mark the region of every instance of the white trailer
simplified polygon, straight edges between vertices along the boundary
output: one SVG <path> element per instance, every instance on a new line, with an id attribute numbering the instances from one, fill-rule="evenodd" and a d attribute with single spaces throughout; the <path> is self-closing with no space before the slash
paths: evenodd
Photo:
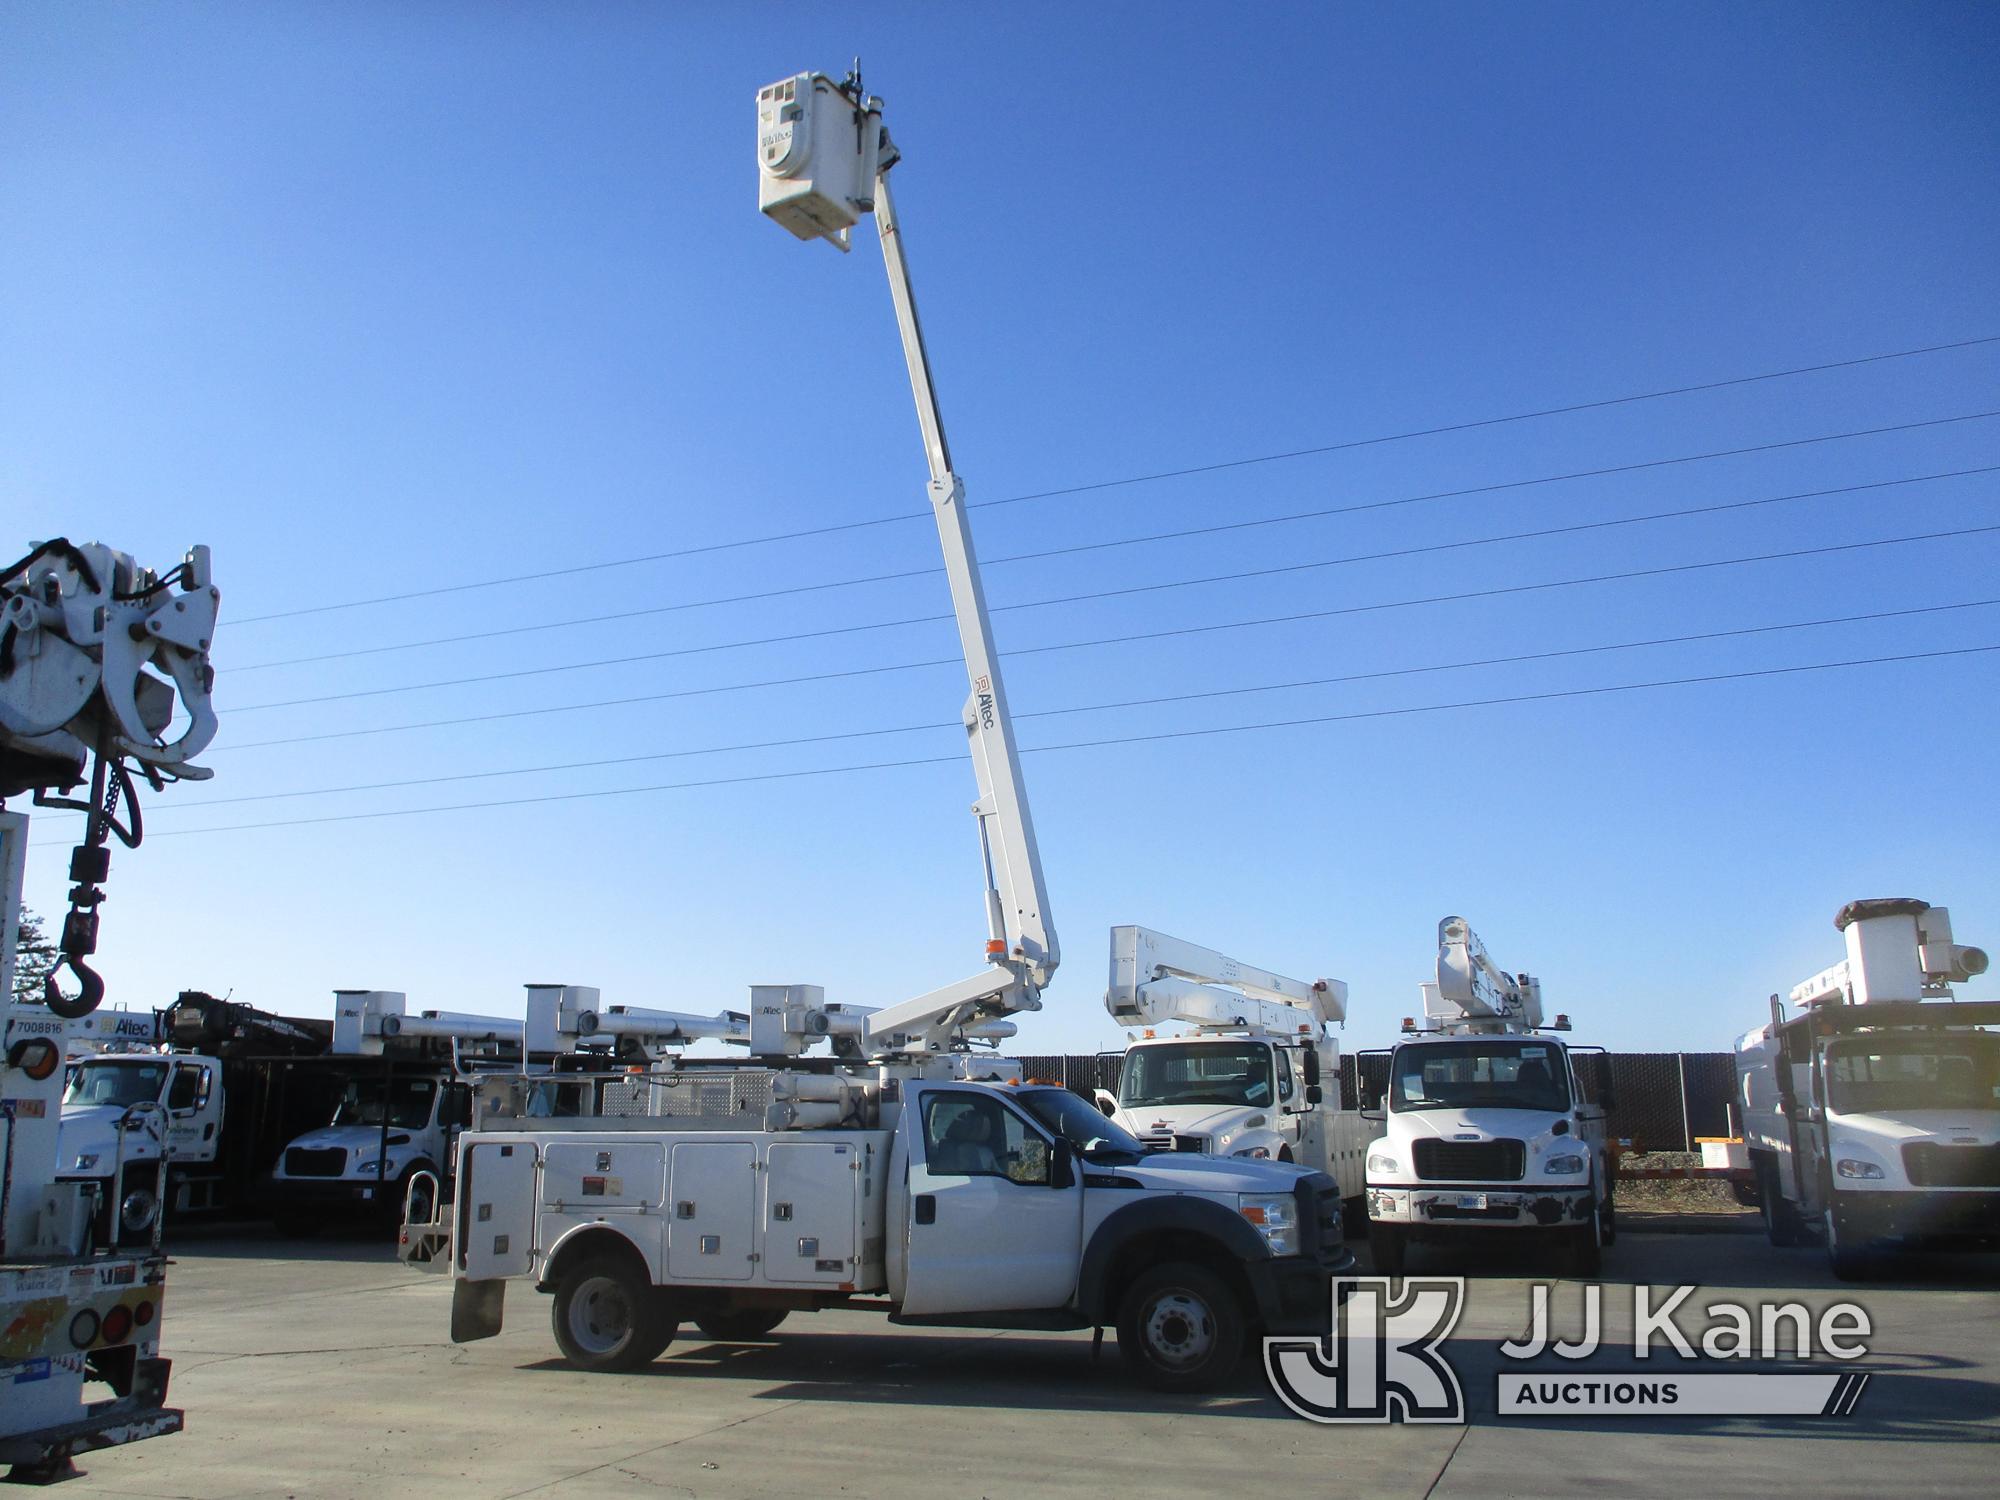
<path id="1" fill-rule="evenodd" d="M 1861 1280 L 1878 1270 L 1882 1248 L 1943 1249 L 2000 1245 L 2000 1031 L 2000 1000 L 1956 1001 L 1951 986 L 1986 972 L 1986 953 L 1954 942 L 1948 912 L 1919 900 L 1892 898 L 1850 901 L 1836 916 L 1847 957 L 1791 990 L 1793 1016 L 1773 994 L 1770 1021 L 1736 1043 L 1737 1077 L 1745 1140 L 1771 1244 L 1788 1247 L 1819 1238 L 1838 1277 Z"/>
<path id="2" fill-rule="evenodd" d="M 1368 1127 L 1357 1109 L 1340 1108 L 1340 1050 L 1331 1028 L 1346 1019 L 1347 986 L 1339 980 L 1298 981 L 1239 962 L 1224 954 L 1135 925 L 1111 929 L 1109 981 L 1104 1004 L 1115 1022 L 1142 1030 L 1123 1053 L 1117 1094 L 1099 1091 L 1099 1105 L 1115 1121 L 1154 1149 L 1298 1162 L 1334 1177 L 1344 1201 L 1359 1207 Z"/>
<path id="3" fill-rule="evenodd" d="M 159 1354 L 167 1262 L 156 1238 L 137 1246 L 115 1246 L 94 1235 L 100 1204 L 93 1185 L 62 1178 L 58 1169 L 68 1027 L 97 1009 L 106 987 L 92 965 L 113 835 L 129 847 L 139 844 L 138 783 L 209 777 L 194 761 L 215 734 L 209 655 L 219 603 L 206 547 L 196 547 L 173 569 L 157 574 L 107 546 L 44 541 L 0 574 L 0 1460 L 17 1480 L 48 1481 L 74 1472 L 72 1454 L 178 1431 L 183 1415 L 166 1404 L 170 1362 Z M 14 986 L 29 818 L 4 803 L 26 793 L 36 805 L 83 812 L 86 826 L 70 861 L 71 905 L 60 936 L 58 964 L 38 997 L 16 997 Z"/>
<path id="4" fill-rule="evenodd" d="M 937 406 L 886 175 L 899 158 L 881 122 L 882 104 L 859 87 L 808 72 L 757 94 L 760 207 L 802 239 L 827 238 L 844 250 L 862 214 L 875 213 L 931 475 L 929 489 L 969 680 L 962 716 L 978 785 L 975 812 L 985 879 L 986 965 L 972 976 L 883 1009 L 840 1010 L 813 984 L 753 985 L 743 1040 L 758 1066 L 711 1089 L 722 1111 L 532 1119 L 521 1113 L 549 1080 L 491 1081 L 480 1128 L 463 1137 L 449 1251 L 455 1340 L 497 1333 L 506 1281 L 521 1278 L 552 1294 L 555 1337 L 570 1362 L 587 1369 L 626 1369 L 655 1358 L 686 1319 L 713 1337 L 760 1336 L 791 1311 L 841 1305 L 874 1307 L 905 1323 L 1010 1327 L 1116 1327 L 1121 1347 L 1145 1378 L 1171 1388 L 1211 1387 L 1233 1368 L 1256 1329 L 1324 1329 L 1331 1315 L 1331 1277 L 1350 1266 L 1332 1180 L 1276 1162 L 1155 1155 L 1068 1091 L 1009 1083 L 1015 1072 L 970 1052 L 981 1029 L 1037 1008 L 1060 958 L 965 506 Z M 684 1069 L 641 1076 L 649 1087 L 699 1101 L 705 1079 Z M 427 1244 L 438 1227 L 411 1223 L 405 1241 Z M 767 1094 L 761 1110 L 750 1112 L 748 1082 Z"/>
<path id="5" fill-rule="evenodd" d="M 1383 1128 L 1367 1149 L 1366 1175 L 1371 1247 L 1377 1271 L 1400 1275 L 1411 1243 L 1463 1244 L 1480 1230 L 1540 1234 L 1554 1239 L 1573 1274 L 1596 1274 L 1604 1247 L 1615 1239 L 1614 1170 L 1606 1139 L 1609 1079 L 1588 1077 L 1573 1054 L 1599 1049 L 1572 1048 L 1551 1033 L 1570 1029 L 1566 1015 L 1544 1024 L 1539 980 L 1499 969 L 1462 917 L 1441 921 L 1435 981 L 1424 985 L 1424 1024 L 1405 1019 L 1406 1040 L 1389 1050 L 1383 1106 L 1368 1112 Z"/>

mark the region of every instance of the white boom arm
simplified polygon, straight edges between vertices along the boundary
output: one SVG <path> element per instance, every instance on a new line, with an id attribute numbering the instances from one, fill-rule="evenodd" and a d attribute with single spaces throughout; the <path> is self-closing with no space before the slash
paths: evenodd
<path id="1" fill-rule="evenodd" d="M 442 1039 L 458 1043 L 500 1042 L 518 1045 L 523 1041 L 523 1023 L 517 1020 L 443 1011 L 428 1011 L 412 1016 L 406 1012 L 406 996 L 400 992 L 364 991 L 337 991 L 333 1046 L 334 1054 L 380 1056 L 388 1042 L 397 1037 Z"/>
<path id="2" fill-rule="evenodd" d="M 965 484 L 953 469 L 887 176 L 899 157 L 881 122 L 882 101 L 862 92 L 858 78 L 839 86 L 821 74 L 800 74 L 758 93 L 760 208 L 802 239 L 825 238 L 846 250 L 851 228 L 863 213 L 874 212 L 929 467 L 929 488 L 970 686 L 962 715 L 979 790 L 974 804 L 986 881 L 988 968 L 964 981 L 871 1014 L 864 1035 L 873 1049 L 937 1050 L 970 1021 L 1035 1009 L 1060 960 L 1037 845 L 965 505 Z"/>
<path id="3" fill-rule="evenodd" d="M 1141 927 L 1127 925 L 1111 929 L 1110 972 L 1105 1006 L 1115 1021 L 1129 1025 L 1189 1024 L 1199 1028 L 1249 1032 L 1274 1037 L 1318 1036 L 1329 1024 L 1345 1021 L 1347 985 L 1334 979 L 1305 983 L 1241 963 L 1221 953 Z"/>
<path id="4" fill-rule="evenodd" d="M 531 985 L 527 987 L 525 1034 L 528 1055 L 537 1056 L 574 1052 L 581 1046 L 604 1047 L 628 1041 L 649 1052 L 662 1051 L 705 1039 L 748 1042 L 749 1016 L 739 1012 L 724 1012 L 711 1016 L 624 1006 L 602 1007 L 600 990 L 586 985 Z"/>
<path id="5" fill-rule="evenodd" d="M 1489 1032 L 1531 1032 L 1543 1027 L 1540 981 L 1527 974 L 1513 975 L 1497 967 L 1464 919 L 1452 915 L 1439 923 L 1435 984 L 1423 986 L 1426 1018 L 1444 1031 Z"/>

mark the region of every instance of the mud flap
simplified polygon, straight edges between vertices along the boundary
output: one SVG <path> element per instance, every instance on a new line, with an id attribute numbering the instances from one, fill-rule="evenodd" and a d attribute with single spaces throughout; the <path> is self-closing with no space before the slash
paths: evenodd
<path id="1" fill-rule="evenodd" d="M 451 1341 L 458 1343 L 475 1341 L 496 1336 L 502 1329 L 506 1281 L 500 1279 L 478 1280 L 458 1279 L 454 1284 L 450 1332 Z"/>

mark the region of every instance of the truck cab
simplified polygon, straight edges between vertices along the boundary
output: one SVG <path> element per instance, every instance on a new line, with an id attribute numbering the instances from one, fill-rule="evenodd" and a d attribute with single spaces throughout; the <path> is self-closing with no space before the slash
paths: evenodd
<path id="1" fill-rule="evenodd" d="M 1378 1109 L 1369 1112 L 1383 1128 L 1366 1152 L 1367 1199 L 1376 1269 L 1398 1275 L 1413 1240 L 1448 1241 L 1470 1228 L 1540 1231 L 1558 1239 L 1579 1274 L 1595 1271 L 1601 1248 L 1615 1235 L 1604 1109 L 1581 1088 L 1570 1048 L 1554 1037 L 1539 1035 L 1466 1035 L 1411 1038 L 1389 1052 L 1387 1083 Z"/>
<path id="2" fill-rule="evenodd" d="M 215 1163 L 220 1147 L 225 1102 L 221 1063 L 208 1055 L 150 1053 L 94 1055 L 69 1063 L 58 1143 L 58 1179 L 98 1184 L 97 1233 L 105 1245 L 148 1235 L 163 1207 L 198 1208 L 200 1170 Z"/>
<path id="3" fill-rule="evenodd" d="M 349 1077 L 330 1122 L 293 1139 L 277 1158 L 268 1184 L 273 1211 L 282 1224 L 307 1225 L 317 1211 L 344 1207 L 400 1209 L 409 1182 L 419 1171 L 442 1175 L 452 1161 L 457 1134 L 471 1122 L 472 1094 L 470 1083 L 432 1071 L 381 1071 L 371 1068 Z"/>

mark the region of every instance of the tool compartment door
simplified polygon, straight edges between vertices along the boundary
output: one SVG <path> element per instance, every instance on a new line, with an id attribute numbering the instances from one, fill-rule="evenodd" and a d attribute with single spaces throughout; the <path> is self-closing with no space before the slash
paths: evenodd
<path id="1" fill-rule="evenodd" d="M 545 1146 L 541 1197 L 545 1206 L 553 1211 L 589 1215 L 615 1212 L 658 1211 L 663 1199 L 665 1175 L 665 1151 L 662 1145 L 642 1142 L 552 1141 Z"/>
<path id="2" fill-rule="evenodd" d="M 757 1191 L 757 1145 L 745 1140 L 678 1142 L 671 1149 L 668 1185 L 668 1278 L 699 1283 L 750 1279 L 756 1269 Z"/>
<path id="3" fill-rule="evenodd" d="M 524 1276 L 531 1270 L 534 1251 L 537 1154 L 529 1141 L 489 1141 L 468 1142 L 462 1159 L 458 1190 L 459 1205 L 457 1273 L 465 1279 L 481 1280 Z"/>
<path id="4" fill-rule="evenodd" d="M 778 1283 L 837 1287 L 854 1284 L 857 1275 L 859 1196 L 862 1189 L 864 1154 L 861 1145 L 849 1142 L 780 1141 L 770 1144 L 766 1156 L 763 1266 L 768 1280 Z"/>

